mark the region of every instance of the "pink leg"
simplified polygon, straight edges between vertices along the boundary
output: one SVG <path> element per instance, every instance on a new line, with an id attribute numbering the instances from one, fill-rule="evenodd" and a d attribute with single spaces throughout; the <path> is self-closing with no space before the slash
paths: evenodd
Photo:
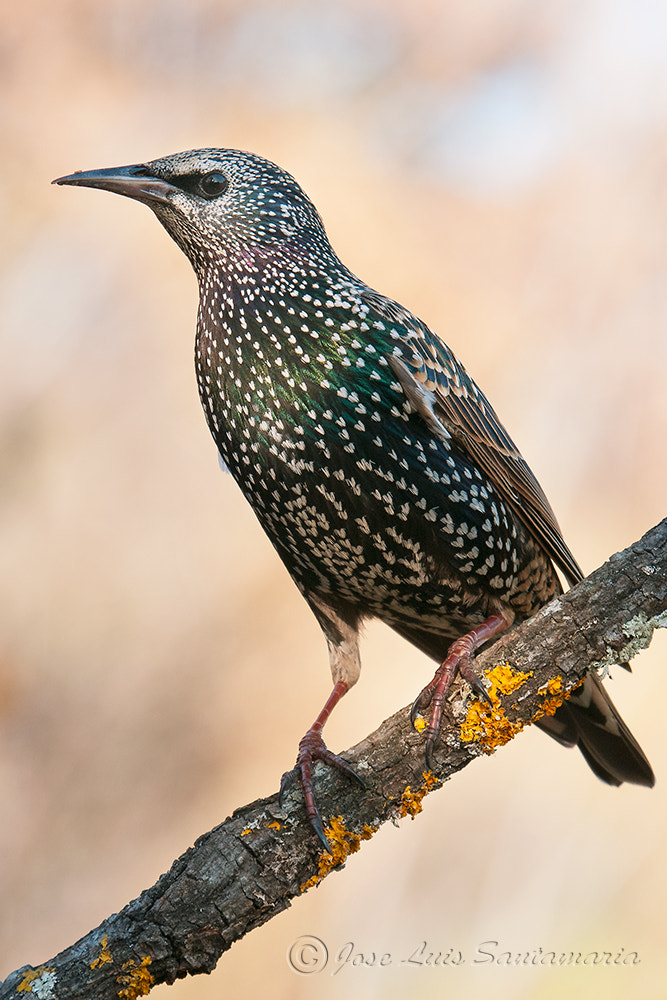
<path id="1" fill-rule="evenodd" d="M 350 764 L 327 748 L 320 734 L 333 709 L 347 691 L 349 686 L 343 681 L 337 681 L 327 701 L 315 721 L 300 741 L 295 769 L 285 773 L 282 778 L 280 792 L 281 798 L 289 782 L 295 777 L 299 777 L 303 791 L 308 818 L 326 850 L 330 850 L 330 846 L 326 837 L 321 817 L 315 801 L 311 771 L 311 765 L 315 760 L 320 760 L 342 771 L 363 785 L 363 781 Z"/>
<path id="2" fill-rule="evenodd" d="M 489 700 L 483 684 L 472 668 L 472 660 L 475 652 L 482 644 L 506 630 L 512 622 L 504 614 L 498 613 L 489 617 L 479 626 L 452 643 L 445 659 L 436 672 L 432 680 L 420 693 L 412 706 L 411 719 L 414 725 L 417 714 L 432 704 L 431 716 L 427 731 L 425 754 L 427 766 L 433 770 L 433 750 L 438 736 L 444 701 L 455 677 L 459 675 L 468 682 L 476 693 Z"/>

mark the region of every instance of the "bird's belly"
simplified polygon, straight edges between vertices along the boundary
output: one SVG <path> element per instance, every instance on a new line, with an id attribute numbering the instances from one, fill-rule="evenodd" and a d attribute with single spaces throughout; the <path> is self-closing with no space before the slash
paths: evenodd
<path id="1" fill-rule="evenodd" d="M 367 469 L 362 488 L 354 477 L 306 467 L 298 475 L 285 466 L 278 475 L 267 477 L 261 490 L 254 488 L 249 498 L 261 523 L 302 592 L 333 596 L 358 610 L 362 616 L 377 617 L 391 625 L 415 626 L 451 639 L 481 622 L 501 604 L 514 605 L 521 616 L 534 610 L 551 597 L 552 566 L 540 550 L 528 553 L 533 542 L 497 497 L 471 508 L 469 492 L 462 489 L 446 492 L 429 481 L 430 491 L 422 483 L 416 493 L 409 478 L 388 483 L 381 469 Z"/>

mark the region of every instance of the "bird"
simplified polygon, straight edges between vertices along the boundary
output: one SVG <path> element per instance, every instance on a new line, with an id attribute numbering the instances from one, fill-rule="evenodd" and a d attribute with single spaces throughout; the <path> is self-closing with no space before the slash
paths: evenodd
<path id="1" fill-rule="evenodd" d="M 489 697 L 473 663 L 476 650 L 518 622 L 527 619 L 564 590 L 559 572 L 570 586 L 583 578 L 544 492 L 487 399 L 449 347 L 416 314 L 360 281 L 335 254 L 318 211 L 294 177 L 273 162 L 243 150 L 195 149 L 127 166 L 75 172 L 52 183 L 103 189 L 145 203 L 191 262 L 200 286 L 194 362 L 200 398 L 221 462 L 231 473 L 325 634 L 333 685 L 329 698 L 299 743 L 295 767 L 283 776 L 281 791 L 295 778 L 301 785 L 307 816 L 324 849 L 331 850 L 315 795 L 312 767 L 317 760 L 362 781 L 350 764 L 327 747 L 321 732 L 334 707 L 360 677 L 359 631 L 366 620 L 379 619 L 439 664 L 433 678 L 414 699 L 412 720 L 431 707 L 425 735 L 425 760 L 432 769 L 443 709 L 455 677 L 467 681 L 476 695 Z M 536 723 L 564 746 L 577 746 L 595 774 L 610 785 L 655 783 L 651 766 L 593 671 L 554 715 Z"/>

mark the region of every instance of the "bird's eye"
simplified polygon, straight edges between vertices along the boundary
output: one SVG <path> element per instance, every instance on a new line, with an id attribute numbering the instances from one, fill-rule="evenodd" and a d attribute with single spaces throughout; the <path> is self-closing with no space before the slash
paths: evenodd
<path id="1" fill-rule="evenodd" d="M 221 171 L 213 171 L 200 177 L 197 184 L 197 191 L 204 197 L 210 199 L 214 198 L 225 192 L 228 186 L 228 179 Z"/>

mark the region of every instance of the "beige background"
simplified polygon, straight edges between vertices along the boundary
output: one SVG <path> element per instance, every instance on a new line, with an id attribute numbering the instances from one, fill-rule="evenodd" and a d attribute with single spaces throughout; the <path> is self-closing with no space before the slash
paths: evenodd
<path id="1" fill-rule="evenodd" d="M 487 0 L 349 0 L 333 3 L 184 0 L 25 0 L 0 12 L 0 750 L 0 977 L 23 963 L 42 963 L 149 885 L 199 835 L 244 802 L 273 791 L 330 687 L 325 646 L 311 616 L 229 477 L 221 476 L 198 401 L 191 362 L 197 286 L 185 260 L 144 207 L 102 193 L 49 187 L 50 179 L 72 170 L 117 165 L 197 146 L 238 146 L 273 158 L 296 175 L 322 212 L 333 244 L 352 270 L 419 313 L 449 342 L 488 394 L 551 498 L 569 543 L 588 572 L 666 514 L 667 20 L 665 4 L 648 0 Z M 656 790 L 610 789 L 597 782 L 578 756 L 529 731 L 492 759 L 480 761 L 426 802 L 422 817 L 383 831 L 339 873 L 230 951 L 213 975 L 155 990 L 170 999 L 250 996 L 268 988 L 275 999 L 420 996 L 453 998 L 654 997 L 664 996 L 667 742 L 664 735 L 665 634 L 627 676 L 617 670 L 612 692 L 657 770 Z M 432 673 L 429 661 L 379 626 L 368 628 L 362 679 L 327 727 L 330 746 L 343 750 L 412 698 Z M 637 950 L 642 963 L 633 968 L 551 970 L 472 967 L 475 947 L 490 938 L 503 950 Z M 302 933 L 321 937 L 333 955 L 349 940 L 361 951 L 391 952 L 393 966 L 299 977 L 286 965 L 286 949 Z M 434 949 L 461 948 L 468 962 L 460 969 L 430 970 L 398 965 L 424 939 Z"/>

